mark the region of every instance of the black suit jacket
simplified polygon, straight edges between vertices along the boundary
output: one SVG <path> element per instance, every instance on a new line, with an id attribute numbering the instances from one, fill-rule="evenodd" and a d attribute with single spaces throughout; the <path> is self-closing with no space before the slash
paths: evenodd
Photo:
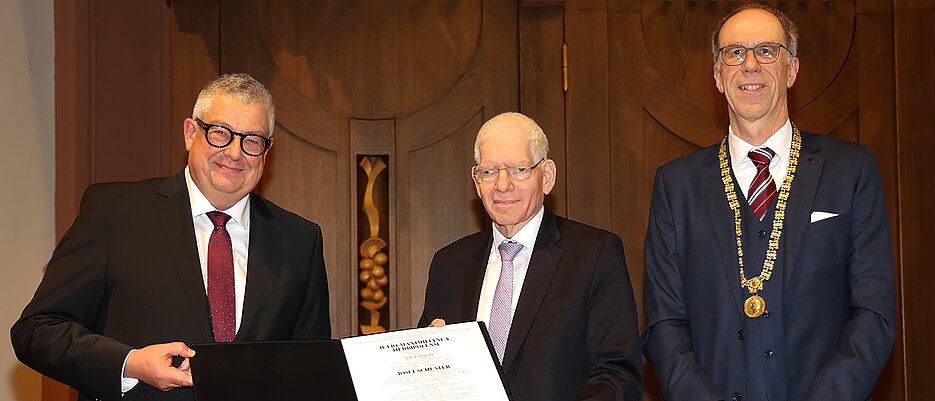
<path id="1" fill-rule="evenodd" d="M 17 358 L 39 372 L 73 387 L 81 393 L 80 398 L 121 400 L 121 369 L 130 349 L 179 340 L 187 344 L 213 342 L 213 335 L 206 293 L 200 267 L 184 171 L 173 176 L 133 183 L 94 184 L 85 191 L 78 216 L 58 245 L 34 296 L 10 332 Z M 247 279 L 241 323 L 234 341 L 271 340 L 297 340 L 330 338 L 328 298 L 320 227 L 279 207 L 259 196 L 251 194 Z M 193 400 L 190 387 L 163 392 L 140 381 L 122 400 Z"/>
<path id="2" fill-rule="evenodd" d="M 642 392 L 642 359 L 639 352 L 637 315 L 621 240 L 612 233 L 556 216 L 546 209 L 515 311 L 503 359 L 502 368 L 515 399 L 535 401 L 560 400 L 638 400 Z M 481 288 L 492 243 L 492 231 L 488 229 L 461 239 L 438 251 L 433 258 L 426 290 L 425 306 L 419 325 L 426 326 L 435 318 L 442 318 L 450 323 L 475 320 Z"/>
<path id="3" fill-rule="evenodd" d="M 746 334 L 754 323 L 743 313 L 743 302 L 749 294 L 740 286 L 733 214 L 728 206 L 718 164 L 718 145 L 681 157 L 657 169 L 645 248 L 646 269 L 644 299 L 647 327 L 643 334 L 643 349 L 668 400 L 728 400 L 742 396 L 744 401 L 754 399 L 745 395 L 754 383 L 782 380 L 777 376 L 764 377 L 764 370 L 746 365 L 748 358 L 769 358 L 779 364 L 787 379 L 779 385 L 775 399 L 802 400 L 866 400 L 890 352 L 893 343 L 896 309 L 890 237 L 882 187 L 874 156 L 869 148 L 828 136 L 803 132 L 799 162 L 788 200 L 776 269 L 769 281 L 780 280 L 782 290 L 767 299 L 768 319 L 779 319 L 781 333 L 769 333 L 779 339 L 775 344 L 751 344 L 758 339 Z M 838 214 L 812 223 L 809 216 L 816 211 Z M 759 274 L 761 265 L 745 265 L 747 278 Z M 780 347 L 784 352 L 763 354 L 766 347 Z M 741 195 L 741 207 L 747 206 Z"/>

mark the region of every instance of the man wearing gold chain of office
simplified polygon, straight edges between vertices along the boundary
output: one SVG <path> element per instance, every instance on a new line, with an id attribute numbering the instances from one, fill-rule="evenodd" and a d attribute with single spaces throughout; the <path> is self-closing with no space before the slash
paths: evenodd
<path id="1" fill-rule="evenodd" d="M 715 85 L 727 100 L 730 125 L 722 142 L 670 162 L 657 169 L 645 246 L 644 307 L 648 325 L 642 336 L 643 350 L 667 400 L 866 400 L 892 348 L 896 315 L 890 237 L 881 182 L 874 155 L 867 147 L 824 135 L 799 131 L 789 117 L 786 92 L 794 84 L 800 65 L 796 54 L 798 37 L 794 23 L 780 11 L 756 4 L 735 9 L 718 24 L 712 39 Z"/>

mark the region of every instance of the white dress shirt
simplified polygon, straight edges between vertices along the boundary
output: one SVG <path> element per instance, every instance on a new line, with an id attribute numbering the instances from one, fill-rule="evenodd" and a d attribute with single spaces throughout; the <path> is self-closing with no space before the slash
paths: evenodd
<path id="1" fill-rule="evenodd" d="M 754 149 L 769 148 L 776 153 L 769 163 L 769 171 L 776 185 L 777 192 L 783 184 L 789 160 L 793 132 L 791 122 L 787 119 L 786 123 L 775 132 L 761 146 L 754 146 L 739 138 L 729 127 L 729 155 L 733 173 L 742 191 L 744 198 L 748 196 L 749 187 L 756 175 L 757 171 L 756 167 L 747 154 Z"/>
<path id="2" fill-rule="evenodd" d="M 250 211 L 250 197 L 246 196 L 230 208 L 222 211 L 231 217 L 226 224 L 226 228 L 230 236 L 233 256 L 235 295 L 235 333 L 239 328 L 241 321 L 246 280 L 249 243 Z M 188 191 L 197 248 L 205 289 L 207 294 L 207 248 L 214 225 L 205 213 L 217 210 L 203 194 L 192 179 L 187 166 L 184 173 Z M 126 393 L 138 384 L 138 379 L 122 377 L 121 386 L 122 393 Z M 122 374 L 127 363 L 125 358 Z"/>
<path id="3" fill-rule="evenodd" d="M 493 235 L 493 240 L 479 299 L 476 320 L 481 321 L 488 325 L 495 292 L 501 269 L 501 260 L 498 245 L 507 240 L 512 240 L 521 244 L 524 248 L 513 258 L 514 286 L 511 307 L 511 321 L 521 292 L 525 277 L 544 214 L 544 207 L 540 206 L 539 212 L 511 238 L 506 238 L 497 228 L 495 224 L 492 225 Z"/>

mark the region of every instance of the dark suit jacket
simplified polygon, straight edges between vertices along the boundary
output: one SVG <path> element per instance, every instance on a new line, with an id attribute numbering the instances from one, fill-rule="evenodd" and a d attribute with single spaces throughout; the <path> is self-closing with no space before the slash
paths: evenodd
<path id="1" fill-rule="evenodd" d="M 535 401 L 560 400 L 638 400 L 642 392 L 642 360 L 639 352 L 637 314 L 621 241 L 612 233 L 556 216 L 546 209 L 515 311 L 504 354 L 502 368 L 515 399 Z M 492 231 L 488 229 L 461 239 L 438 251 L 433 258 L 426 290 L 425 306 L 419 325 L 425 326 L 436 317 L 451 323 L 475 320 L 481 288 L 492 243 Z"/>
<path id="2" fill-rule="evenodd" d="M 209 308 L 199 261 L 184 171 L 173 176 L 133 183 L 94 184 L 85 191 L 78 216 L 58 245 L 34 297 L 10 332 L 17 358 L 39 372 L 71 386 L 81 392 L 81 398 L 121 400 L 121 370 L 128 351 L 152 344 L 179 341 L 187 344 L 213 342 Z M 242 320 L 234 341 L 269 340 L 296 340 L 330 338 L 328 295 L 319 226 L 280 208 L 259 196 L 251 194 L 248 270 Z M 122 400 L 193 400 L 191 388 L 176 389 L 165 393 L 140 381 Z"/>
<path id="3" fill-rule="evenodd" d="M 784 400 L 866 400 L 890 352 L 893 343 L 896 312 L 890 236 L 880 177 L 872 150 L 850 142 L 819 134 L 802 133 L 801 155 L 789 196 L 779 251 L 780 258 L 770 280 L 781 280 L 781 314 L 768 319 L 781 319 L 783 355 L 757 355 L 777 358 L 787 379 Z M 743 312 L 743 302 L 749 294 L 740 287 L 733 217 L 724 193 L 715 145 L 665 164 L 657 170 L 645 247 L 646 267 L 644 301 L 647 327 L 642 336 L 643 350 L 668 400 L 729 400 L 745 394 L 747 387 L 762 380 L 763 370 L 745 366 L 748 359 L 743 332 L 752 322 Z M 812 211 L 836 213 L 835 217 L 810 223 Z M 747 266 L 746 277 L 759 275 L 761 265 Z"/>

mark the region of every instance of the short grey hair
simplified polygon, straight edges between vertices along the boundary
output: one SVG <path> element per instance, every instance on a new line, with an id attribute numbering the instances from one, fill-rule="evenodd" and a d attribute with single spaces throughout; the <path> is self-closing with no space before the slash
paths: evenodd
<path id="1" fill-rule="evenodd" d="M 209 82 L 200 92 L 193 109 L 192 118 L 200 118 L 211 108 L 215 95 L 225 95 L 234 97 L 246 104 L 257 103 L 266 109 L 268 116 L 269 137 L 272 136 L 275 123 L 275 106 L 270 93 L 264 85 L 248 74 L 244 73 L 222 74 Z"/>
<path id="2" fill-rule="evenodd" d="M 536 163 L 541 159 L 548 157 L 549 147 L 548 139 L 540 126 L 532 119 L 520 113 L 514 112 L 505 112 L 494 117 L 483 124 L 478 133 L 475 141 L 474 150 L 474 157 L 476 165 L 480 163 L 480 144 L 488 138 L 493 132 L 489 129 L 495 125 L 505 124 L 517 129 L 527 134 L 529 139 L 530 145 L 529 151 L 533 158 L 532 163 Z"/>
<path id="3" fill-rule="evenodd" d="M 714 63 L 718 66 L 719 58 L 719 36 L 723 26 L 730 18 L 744 11 L 751 10 L 760 10 L 772 14 L 780 23 L 783 29 L 785 37 L 787 43 L 784 46 L 789 54 L 790 65 L 797 54 L 797 49 L 799 37 L 796 25 L 786 14 L 776 9 L 760 4 L 752 3 L 744 5 L 732 10 L 719 21 L 713 32 L 711 42 Z"/>

